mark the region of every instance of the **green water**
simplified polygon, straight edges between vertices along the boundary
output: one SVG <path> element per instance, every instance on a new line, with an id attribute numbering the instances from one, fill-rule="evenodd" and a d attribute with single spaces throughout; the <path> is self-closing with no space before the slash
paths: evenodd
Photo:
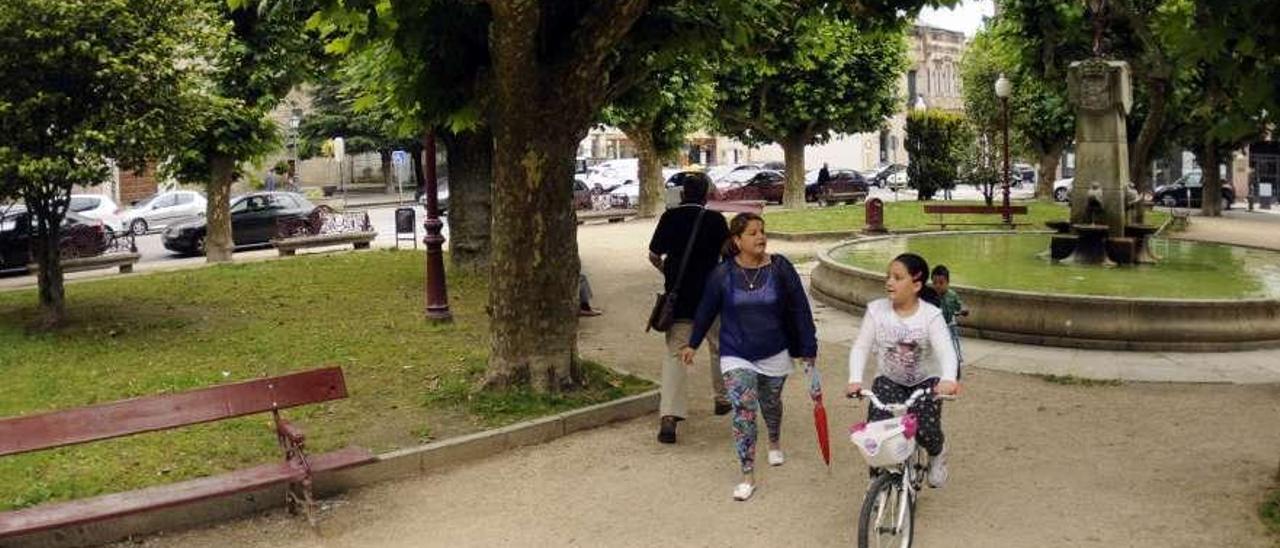
<path id="1" fill-rule="evenodd" d="M 831 253 L 835 261 L 882 273 L 894 256 L 909 251 L 920 254 L 933 266 L 943 264 L 950 268 L 952 284 L 980 288 L 1066 294 L 1129 297 L 1203 299 L 1280 298 L 1280 253 L 1225 245 L 1158 239 L 1152 240 L 1152 252 L 1162 259 L 1159 264 L 1124 267 L 1089 267 L 1066 262 L 1053 265 L 1048 259 L 1050 236 L 1046 234 L 1023 234 L 1019 235 L 972 235 L 900 237 L 840 248 Z"/>

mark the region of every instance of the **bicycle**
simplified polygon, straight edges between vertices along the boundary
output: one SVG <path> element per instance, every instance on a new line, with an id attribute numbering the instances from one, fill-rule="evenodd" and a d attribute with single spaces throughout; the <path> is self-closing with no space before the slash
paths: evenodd
<path id="1" fill-rule="evenodd" d="M 867 397 L 873 407 L 893 414 L 893 418 L 867 423 L 859 423 L 851 427 L 850 438 L 873 471 L 873 479 L 866 493 L 859 516 L 858 533 L 858 548 L 885 547 L 910 548 L 913 541 L 915 503 L 927 471 L 929 458 L 924 448 L 915 442 L 916 417 L 906 411 L 921 397 L 928 396 L 946 400 L 954 399 L 954 396 L 935 396 L 931 389 L 920 388 L 914 391 L 904 403 L 883 404 L 871 390 L 861 390 L 857 397 Z"/>

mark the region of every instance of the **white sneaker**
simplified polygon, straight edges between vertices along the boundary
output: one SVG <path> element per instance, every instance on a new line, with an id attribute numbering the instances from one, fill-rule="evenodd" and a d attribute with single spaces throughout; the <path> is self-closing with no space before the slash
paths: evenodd
<path id="1" fill-rule="evenodd" d="M 785 456 L 782 450 L 768 450 L 768 463 L 772 466 L 778 466 L 782 465 L 785 461 Z"/>
<path id="2" fill-rule="evenodd" d="M 744 482 L 737 485 L 734 490 L 733 495 L 734 500 L 741 501 L 746 501 L 753 495 L 755 488 L 754 484 Z"/>
<path id="3" fill-rule="evenodd" d="M 947 447 L 944 445 L 942 452 L 938 455 L 931 458 L 929 462 L 927 473 L 927 481 L 931 488 L 942 488 L 946 483 L 948 478 L 947 459 Z"/>

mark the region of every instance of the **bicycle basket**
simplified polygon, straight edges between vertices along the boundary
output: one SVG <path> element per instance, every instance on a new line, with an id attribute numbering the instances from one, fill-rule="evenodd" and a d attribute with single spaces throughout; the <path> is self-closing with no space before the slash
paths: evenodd
<path id="1" fill-rule="evenodd" d="M 870 467 L 885 467 L 895 465 L 905 461 L 915 449 L 916 418 L 913 414 L 869 423 L 857 423 L 850 428 L 850 439 Z"/>

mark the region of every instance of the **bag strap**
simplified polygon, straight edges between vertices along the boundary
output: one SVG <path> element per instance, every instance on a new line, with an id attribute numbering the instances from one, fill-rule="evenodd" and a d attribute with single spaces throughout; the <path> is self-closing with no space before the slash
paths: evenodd
<path id="1" fill-rule="evenodd" d="M 677 276 L 673 289 L 678 292 L 682 282 L 695 240 L 701 225 L 701 220 L 706 211 L 706 207 L 702 206 L 696 217 L 694 226 L 682 257 Z"/>

